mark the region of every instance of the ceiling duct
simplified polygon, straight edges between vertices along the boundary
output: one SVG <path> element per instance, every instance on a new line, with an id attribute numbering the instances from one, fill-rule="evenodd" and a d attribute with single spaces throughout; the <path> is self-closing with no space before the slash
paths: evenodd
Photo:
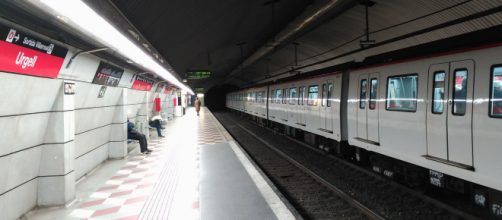
<path id="1" fill-rule="evenodd" d="M 278 48 L 285 45 L 311 30 L 326 21 L 342 13 L 346 10 L 358 4 L 358 1 L 348 0 L 327 0 L 323 1 L 318 1 L 308 8 L 297 18 L 288 24 L 284 29 L 274 36 L 249 57 L 228 75 L 227 80 L 232 79 L 235 74 L 240 72 L 242 69 L 255 63 L 264 57 L 273 52 Z"/>

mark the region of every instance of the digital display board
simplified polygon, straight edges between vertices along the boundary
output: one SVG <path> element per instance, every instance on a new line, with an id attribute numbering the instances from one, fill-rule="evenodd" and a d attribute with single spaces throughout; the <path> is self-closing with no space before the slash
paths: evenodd
<path id="1" fill-rule="evenodd" d="M 113 65 L 102 62 L 100 62 L 94 78 L 92 83 L 102 85 L 111 86 L 115 87 L 118 86 L 120 80 L 124 72 L 124 69 L 117 67 Z"/>
<path id="2" fill-rule="evenodd" d="M 188 71 L 186 75 L 186 78 L 190 80 L 194 80 L 201 79 L 209 78 L 211 76 L 211 72 L 209 71 L 200 70 L 198 71 Z"/>

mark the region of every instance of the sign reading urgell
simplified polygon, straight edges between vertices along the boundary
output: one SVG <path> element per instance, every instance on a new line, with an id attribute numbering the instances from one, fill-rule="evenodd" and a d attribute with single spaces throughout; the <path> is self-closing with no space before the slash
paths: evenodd
<path id="1" fill-rule="evenodd" d="M 67 53 L 68 49 L 43 40 L 38 39 L 15 29 L 0 24 L 0 71 L 28 75 L 52 78 L 57 78 L 58 75 Z"/>

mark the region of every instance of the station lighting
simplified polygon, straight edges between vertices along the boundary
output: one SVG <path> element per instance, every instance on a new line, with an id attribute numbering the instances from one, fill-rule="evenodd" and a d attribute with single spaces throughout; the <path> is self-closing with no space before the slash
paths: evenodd
<path id="1" fill-rule="evenodd" d="M 75 28 L 87 34 L 92 38 L 97 40 L 111 48 L 127 58 L 131 61 L 138 64 L 160 76 L 160 77 L 193 95 L 193 91 L 188 87 L 179 81 L 173 74 L 163 67 L 134 43 L 132 42 L 86 4 L 80 0 L 40 0 L 40 2 L 52 10 L 58 13 L 57 17 L 65 17 L 69 22 L 65 22 L 74 28 Z"/>

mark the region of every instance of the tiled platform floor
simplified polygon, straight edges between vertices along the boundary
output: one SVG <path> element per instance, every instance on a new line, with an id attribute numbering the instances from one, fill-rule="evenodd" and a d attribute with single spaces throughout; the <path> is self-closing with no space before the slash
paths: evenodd
<path id="1" fill-rule="evenodd" d="M 263 183 L 257 184 L 255 178 L 258 174 L 254 172 L 252 181 L 249 173 L 250 165 L 238 165 L 244 156 L 238 159 L 232 152 L 238 148 L 227 133 L 206 108 L 202 108 L 200 116 L 197 117 L 193 108 L 187 110 L 187 115 L 168 122 L 164 131 L 166 138 L 149 140 L 149 148 L 154 151 L 149 155 L 138 154 L 136 150 L 125 160 L 107 162 L 94 173 L 77 185 L 77 201 L 66 208 L 52 208 L 36 210 L 27 215 L 28 219 L 207 219 L 217 219 L 221 218 L 232 219 L 253 219 L 257 217 L 269 219 L 289 219 L 294 218 L 286 207 L 270 189 L 266 192 L 262 191 L 263 186 L 259 189 L 254 185 L 268 185 Z M 204 199 L 230 199 L 229 195 L 224 195 L 229 187 L 221 185 L 221 181 L 214 181 L 207 178 L 221 178 L 217 176 L 206 177 L 207 186 L 201 187 L 201 151 L 204 155 L 208 162 L 212 157 L 222 157 L 214 163 L 223 163 L 214 167 L 229 165 L 235 167 L 232 171 L 240 173 L 225 173 L 221 171 L 211 171 L 209 164 L 204 172 L 217 175 L 223 175 L 233 181 L 244 179 L 245 183 L 234 182 L 222 184 L 238 184 L 231 187 L 234 192 L 248 196 L 250 201 L 263 203 L 255 204 L 248 202 L 234 203 L 254 206 L 261 215 L 255 216 L 244 211 L 249 209 L 241 206 L 243 212 L 236 210 L 227 210 L 224 205 L 233 203 L 228 201 L 219 202 L 207 201 L 200 202 L 200 188 L 207 189 Z M 212 207 L 201 216 L 200 208 L 201 203 Z M 207 150 L 202 151 L 201 147 L 212 147 Z M 246 198 L 233 197 L 237 200 L 245 200 Z M 230 157 L 236 157 L 230 161 L 224 162 Z M 218 152 L 226 152 L 226 157 Z M 270 200 L 270 193 L 274 199 Z"/>

